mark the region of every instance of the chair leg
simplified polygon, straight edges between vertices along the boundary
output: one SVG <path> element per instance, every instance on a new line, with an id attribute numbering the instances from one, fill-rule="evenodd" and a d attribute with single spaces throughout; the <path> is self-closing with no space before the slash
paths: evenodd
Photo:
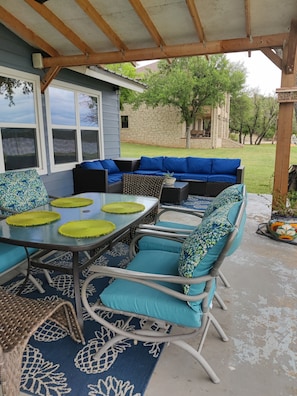
<path id="1" fill-rule="evenodd" d="M 220 295 L 216 292 L 215 291 L 214 297 L 217 301 L 221 308 L 221 309 L 226 310 L 227 310 L 227 307 Z"/>
<path id="2" fill-rule="evenodd" d="M 176 340 L 171 342 L 176 345 L 190 353 L 200 364 L 202 367 L 206 372 L 210 378 L 212 382 L 216 384 L 220 382 L 220 380 L 212 368 L 209 364 L 201 354 L 199 350 L 198 351 L 184 341 L 182 340 Z"/>
<path id="3" fill-rule="evenodd" d="M 229 282 L 225 276 L 220 270 L 219 272 L 219 277 L 226 288 L 230 288 L 231 286 Z"/>

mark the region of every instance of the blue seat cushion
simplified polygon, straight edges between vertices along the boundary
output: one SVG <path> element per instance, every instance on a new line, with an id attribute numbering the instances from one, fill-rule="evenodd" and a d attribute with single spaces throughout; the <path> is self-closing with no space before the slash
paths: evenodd
<path id="1" fill-rule="evenodd" d="M 177 173 L 186 173 L 187 171 L 187 160 L 186 158 L 172 157 L 164 157 L 163 166 L 166 172 L 174 172 L 174 174 Z"/>
<path id="2" fill-rule="evenodd" d="M 100 160 L 96 160 L 94 161 L 85 161 L 80 164 L 80 167 L 86 169 L 104 170 L 104 169 L 102 165 Z"/>
<path id="3" fill-rule="evenodd" d="M 139 169 L 133 172 L 133 173 L 141 175 L 146 175 L 159 176 L 163 176 L 164 172 L 160 172 L 159 170 L 141 170 Z"/>
<path id="4" fill-rule="evenodd" d="M 200 174 L 211 174 L 212 168 L 212 159 L 210 158 L 189 157 L 187 157 L 187 158 L 187 173 Z"/>
<path id="5" fill-rule="evenodd" d="M 121 172 L 117 165 L 114 161 L 115 160 L 109 159 L 104 159 L 106 160 L 101 160 L 101 163 L 104 169 L 107 169 L 109 174 L 118 173 L 120 173 Z"/>
<path id="6" fill-rule="evenodd" d="M 212 161 L 212 174 L 221 174 L 236 175 L 237 169 L 240 165 L 241 161 L 240 159 L 217 158 L 213 158 Z"/>
<path id="7" fill-rule="evenodd" d="M 116 173 L 108 174 L 108 183 L 110 184 L 118 182 L 122 180 L 122 175 L 123 175 L 121 171 L 120 173 Z"/>
<path id="8" fill-rule="evenodd" d="M 209 174 L 195 173 L 184 173 L 181 178 L 181 180 L 191 180 L 204 181 L 208 181 Z"/>
<path id="9" fill-rule="evenodd" d="M 216 174 L 214 175 L 208 175 L 208 181 L 216 183 L 217 182 L 221 182 L 232 183 L 232 184 L 236 183 L 237 178 L 236 177 L 235 175 L 223 174 Z"/>
<path id="10" fill-rule="evenodd" d="M 151 157 L 141 156 L 140 160 L 139 169 L 140 170 L 148 170 L 161 171 L 165 171 L 163 164 L 164 157 L 163 156 L 155 157 Z"/>
<path id="11" fill-rule="evenodd" d="M 11 269 L 21 262 L 27 258 L 26 252 L 24 248 L 20 246 L 16 246 L 8 244 L 2 243 L 0 243 L 0 258 L 1 256 L 0 265 L 0 273 L 3 273 L 9 269 Z M 37 249 L 29 248 L 28 250 L 29 254 L 31 254 L 38 250 Z"/>
<path id="12" fill-rule="evenodd" d="M 197 328 L 201 327 L 201 311 L 195 311 L 185 302 L 177 299 L 162 292 L 144 285 L 129 281 L 120 279 L 116 279 L 100 294 L 100 298 L 103 304 L 113 309 L 140 314 L 163 320 L 180 325 Z M 179 258 L 179 254 L 169 252 L 153 251 L 148 252 L 146 251 L 140 251 L 126 268 L 132 271 L 147 272 L 158 274 L 178 275 L 177 269 Z M 165 283 L 165 285 L 176 291 L 183 292 L 182 285 L 178 285 Z"/>
<path id="13" fill-rule="evenodd" d="M 241 202 L 227 204 L 219 208 L 210 214 L 204 221 L 200 223 L 190 236 L 186 238 L 182 246 L 179 263 L 179 275 L 189 278 L 208 274 L 222 251 L 228 239 L 229 234 L 233 231 L 235 222 L 240 208 Z M 184 290 L 185 294 L 194 295 L 200 293 L 204 290 L 205 285 L 190 285 L 184 284 Z M 195 302 L 188 302 L 193 309 L 200 309 L 200 305 Z"/>

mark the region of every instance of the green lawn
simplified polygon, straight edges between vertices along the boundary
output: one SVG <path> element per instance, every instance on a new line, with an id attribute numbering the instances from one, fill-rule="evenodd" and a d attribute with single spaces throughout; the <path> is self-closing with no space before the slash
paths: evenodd
<path id="1" fill-rule="evenodd" d="M 121 156 L 124 157 L 137 158 L 143 155 L 146 156 L 170 156 L 183 157 L 187 156 L 229 158 L 240 158 L 242 163 L 245 167 L 245 182 L 247 187 L 247 191 L 251 193 L 265 193 L 270 194 L 272 190 L 274 169 L 275 153 L 276 146 L 271 144 L 264 144 L 257 146 L 246 145 L 242 148 L 238 149 L 190 149 L 170 148 L 155 146 L 148 146 L 126 143 L 121 143 Z M 291 153 L 290 164 L 297 164 L 297 146 L 291 146 Z"/>

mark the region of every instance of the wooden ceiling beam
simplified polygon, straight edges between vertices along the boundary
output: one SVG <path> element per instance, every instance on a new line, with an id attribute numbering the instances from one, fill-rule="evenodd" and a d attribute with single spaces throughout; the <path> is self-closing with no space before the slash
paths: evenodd
<path id="1" fill-rule="evenodd" d="M 215 54 L 246 51 L 253 50 L 260 50 L 264 48 L 273 48 L 282 47 L 284 42 L 288 39 L 289 33 L 283 33 L 269 36 L 254 36 L 252 41 L 248 38 L 225 40 L 204 43 L 197 43 L 185 45 L 166 46 L 164 50 L 159 48 L 134 49 L 125 51 L 124 53 L 120 51 L 99 53 L 94 54 L 69 56 L 47 57 L 43 57 L 43 68 L 57 66 L 66 67 L 86 65 L 106 64 L 158 59 L 181 57 L 196 56 L 210 54 Z"/>
<path id="2" fill-rule="evenodd" d="M 200 19 L 199 14 L 196 7 L 194 0 L 186 0 L 186 3 L 193 21 L 195 28 L 197 32 L 198 36 L 200 42 L 205 43 L 206 41 L 204 30 Z"/>
<path id="3" fill-rule="evenodd" d="M 263 54 L 267 57 L 281 70 L 282 68 L 282 58 L 275 52 L 271 49 L 267 48 L 265 48 L 261 50 Z"/>
<path id="4" fill-rule="evenodd" d="M 84 54 L 94 53 L 93 49 L 90 47 L 78 36 L 69 28 L 65 25 L 63 21 L 56 16 L 52 11 L 43 4 L 41 4 L 34 0 L 24 0 L 30 6 L 50 24 L 64 36 L 68 40 Z"/>
<path id="5" fill-rule="evenodd" d="M 129 0 L 130 3 L 135 11 L 150 34 L 157 46 L 162 48 L 166 47 L 166 45 L 147 12 L 141 3 L 140 0 Z"/>
<path id="6" fill-rule="evenodd" d="M 21 22 L 12 15 L 1 6 L 0 7 L 0 20 L 3 25 L 27 42 L 28 44 L 41 50 L 45 52 L 49 55 L 55 57 L 60 55 L 58 51 L 57 51 L 52 47 L 45 41 L 31 30 L 29 29 Z"/>
<path id="7" fill-rule="evenodd" d="M 246 32 L 246 36 L 250 39 L 252 39 L 251 26 L 251 11 L 250 0 L 245 0 L 245 18 Z"/>
<path id="8" fill-rule="evenodd" d="M 57 75 L 61 69 L 61 67 L 57 66 L 58 67 L 53 67 L 47 70 L 46 74 L 44 76 L 41 81 L 41 92 L 44 93 L 45 89 L 48 87 L 51 82 Z"/>
<path id="9" fill-rule="evenodd" d="M 88 0 L 76 0 L 76 2 L 86 14 L 96 25 L 108 38 L 113 44 L 114 46 L 120 50 L 124 51 L 128 49 L 126 46 L 113 30 L 103 18 L 101 15 L 93 6 Z"/>

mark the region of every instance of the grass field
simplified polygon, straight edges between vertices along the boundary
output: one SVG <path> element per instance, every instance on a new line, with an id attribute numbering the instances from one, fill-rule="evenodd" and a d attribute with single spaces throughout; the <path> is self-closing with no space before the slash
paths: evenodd
<path id="1" fill-rule="evenodd" d="M 247 191 L 251 193 L 263 193 L 270 194 L 272 191 L 276 146 L 271 144 L 253 145 L 246 145 L 242 148 L 236 149 L 229 149 L 225 148 L 215 149 L 190 149 L 170 148 L 155 146 L 148 146 L 126 143 L 121 143 L 121 157 L 137 158 L 141 156 L 170 156 L 183 157 L 187 156 L 206 157 L 231 158 L 240 158 L 242 163 L 245 167 L 245 176 L 244 180 L 247 187 Z M 297 164 L 297 146 L 291 146 L 290 164 Z"/>

